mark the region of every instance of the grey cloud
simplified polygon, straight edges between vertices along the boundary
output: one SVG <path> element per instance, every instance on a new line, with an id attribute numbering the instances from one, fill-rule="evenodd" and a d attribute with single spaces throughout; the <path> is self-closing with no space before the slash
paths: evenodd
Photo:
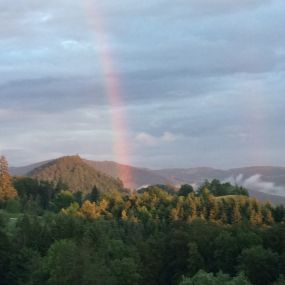
<path id="1" fill-rule="evenodd" d="M 115 1 L 89 1 L 94 10 L 88 10 L 88 1 L 53 0 L 49 1 L 19 0 L 16 5 L 10 1 L 0 1 L 0 122 L 1 150 L 8 154 L 15 163 L 22 163 L 30 159 L 39 160 L 62 154 L 81 152 L 93 158 L 112 158 L 110 106 L 106 99 L 105 78 L 111 74 L 104 74 L 100 54 L 106 44 L 109 48 L 114 66 L 113 75 L 120 77 L 122 104 L 129 127 L 130 144 L 134 147 L 132 154 L 135 164 L 155 167 L 200 165 L 225 166 L 238 166 L 252 163 L 283 164 L 280 153 L 284 147 L 284 94 L 285 42 L 283 34 L 285 4 L 279 0 L 212 1 L 208 0 L 148 1 L 135 2 L 131 0 Z M 170 144 L 162 141 L 151 148 L 136 145 L 135 138 L 137 133 L 145 133 L 157 138 L 168 132 L 178 135 L 179 139 Z M 93 23 L 96 12 L 102 23 L 102 30 L 98 30 Z M 252 154 L 255 150 L 264 155 L 257 160 Z"/>
<path id="2" fill-rule="evenodd" d="M 0 98 L 4 101 L 3 105 L 9 107 L 13 106 L 18 108 L 33 109 L 45 110 L 49 112 L 57 112 L 61 110 L 72 109 L 92 105 L 101 105 L 106 104 L 105 91 L 101 84 L 91 79 L 87 80 L 77 79 L 79 78 L 71 79 L 41 78 L 42 79 L 16 81 L 10 82 L 0 87 Z"/>

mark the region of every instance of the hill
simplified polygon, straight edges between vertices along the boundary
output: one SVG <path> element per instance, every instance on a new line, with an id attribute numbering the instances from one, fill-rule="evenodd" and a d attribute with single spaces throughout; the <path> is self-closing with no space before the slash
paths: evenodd
<path id="1" fill-rule="evenodd" d="M 171 181 L 166 178 L 161 176 L 157 174 L 151 170 L 145 168 L 141 168 L 125 165 L 110 161 L 96 161 L 84 160 L 87 164 L 95 169 L 115 178 L 120 177 L 120 173 L 124 172 L 131 174 L 131 179 L 127 180 L 122 180 L 125 186 L 132 189 L 135 188 L 135 189 L 145 185 L 164 184 L 171 184 Z"/>
<path id="2" fill-rule="evenodd" d="M 185 168 L 187 169 L 179 168 L 155 170 L 153 172 L 169 180 L 174 184 L 199 184 L 205 181 L 205 179 L 211 180 L 213 179 L 217 179 L 221 180 L 222 177 L 224 177 L 224 172 L 223 170 L 215 169 L 208 167 L 199 167 L 195 168 Z"/>
<path id="3" fill-rule="evenodd" d="M 68 186 L 71 192 L 75 192 L 80 191 L 84 193 L 89 193 L 95 185 L 100 191 L 107 191 L 120 190 L 124 187 L 122 183 L 119 179 L 115 179 L 95 169 L 88 165 L 78 156 L 66 156 L 49 162 L 41 165 L 28 173 L 27 176 L 40 180 L 55 182 L 62 182 Z"/>
<path id="4" fill-rule="evenodd" d="M 93 161 L 81 159 L 80 163 L 83 163 L 97 172 L 103 173 L 114 178 L 116 182 L 118 177 L 121 179 L 120 174 L 123 170 L 127 173 L 131 173 L 132 179 L 123 180 L 124 185 L 128 188 L 140 188 L 145 185 L 166 184 L 180 185 L 183 184 L 190 184 L 199 185 L 207 179 L 209 180 L 216 179 L 226 182 L 226 181 L 243 186 L 248 189 L 251 196 L 253 196 L 262 201 L 270 201 L 276 204 L 280 203 L 285 204 L 285 167 L 261 166 L 257 166 L 231 169 L 227 170 L 216 169 L 208 167 L 164 169 L 156 170 L 129 166 L 110 161 Z M 40 163 L 22 167 L 14 167 L 10 168 L 11 175 L 26 175 L 32 172 L 33 169 L 38 168 L 51 162 L 38 162 Z"/>
<path id="5" fill-rule="evenodd" d="M 252 167 L 236 168 L 227 170 L 223 170 L 205 167 L 182 169 L 168 169 L 154 170 L 155 173 L 169 180 L 174 184 L 181 184 L 185 183 L 192 184 L 199 184 L 206 180 L 218 179 L 222 181 L 226 181 L 243 186 L 256 192 L 263 192 L 271 195 L 284 196 L 285 198 L 285 167 L 261 166 L 254 166 Z"/>
<path id="6" fill-rule="evenodd" d="M 50 160 L 46 161 L 40 162 L 25 166 L 17 167 L 11 167 L 10 166 L 9 171 L 12 176 L 25 176 L 30 172 L 39 167 L 51 161 Z"/>

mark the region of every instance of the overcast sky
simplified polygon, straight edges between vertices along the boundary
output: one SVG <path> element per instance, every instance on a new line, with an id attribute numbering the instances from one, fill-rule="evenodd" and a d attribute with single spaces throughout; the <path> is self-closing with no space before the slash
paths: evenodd
<path id="1" fill-rule="evenodd" d="M 178 0 L 174 1 L 150 0 L 93 1 L 89 0 L 20 0 L 14 1 L 0 0 L 0 152 L 6 155 L 11 165 L 22 165 L 69 154 L 80 154 L 84 157 L 97 160 L 116 160 L 113 149 L 116 130 L 112 126 L 112 115 L 115 107 L 109 104 L 106 95 L 107 75 L 102 64 L 102 55 L 106 49 L 112 55 L 109 59 L 114 67 L 113 72 L 120 83 L 121 108 L 126 121 L 124 131 L 128 141 L 129 160 L 120 162 L 154 168 L 206 166 L 226 168 L 250 165 L 285 165 L 284 149 L 285 145 L 285 30 L 285 0 Z"/>

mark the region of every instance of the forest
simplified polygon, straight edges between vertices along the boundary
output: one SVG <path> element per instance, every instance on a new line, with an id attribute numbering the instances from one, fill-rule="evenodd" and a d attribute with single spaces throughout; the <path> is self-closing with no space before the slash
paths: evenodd
<path id="1" fill-rule="evenodd" d="M 45 284 L 50 285 L 80 284 L 117 285 L 216 285 L 220 284 L 237 285 L 285 285 L 285 206 L 259 202 L 250 196 L 245 188 L 216 180 L 206 181 L 195 191 L 191 185 L 182 185 L 178 190 L 169 185 L 152 185 L 135 192 L 124 189 L 111 191 L 105 191 L 94 184 L 93 189 L 87 193 L 70 188 L 62 181 L 44 181 L 29 177 L 11 177 L 8 172 L 8 164 L 4 157 L 0 159 L 0 280 L 3 285 Z"/>

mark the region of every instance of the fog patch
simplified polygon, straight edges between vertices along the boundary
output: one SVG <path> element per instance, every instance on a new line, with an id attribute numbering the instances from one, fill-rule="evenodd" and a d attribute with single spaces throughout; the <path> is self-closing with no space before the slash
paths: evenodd
<path id="1" fill-rule="evenodd" d="M 244 178 L 244 174 L 240 174 L 237 176 L 232 176 L 227 179 L 225 179 L 225 182 L 229 182 L 233 184 L 238 184 L 236 185 L 242 186 L 248 189 L 249 190 L 254 190 L 259 192 L 263 192 L 269 194 L 284 196 L 285 196 L 285 187 L 279 186 L 278 186 L 273 182 L 263 181 L 262 179 L 262 175 L 258 174 L 256 174 L 248 178 Z"/>

